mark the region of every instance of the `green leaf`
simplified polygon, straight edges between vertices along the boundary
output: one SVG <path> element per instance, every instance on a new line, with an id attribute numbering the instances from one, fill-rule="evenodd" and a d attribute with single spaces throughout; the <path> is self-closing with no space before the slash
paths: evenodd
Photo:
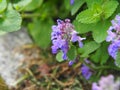
<path id="1" fill-rule="evenodd" d="M 56 60 L 59 62 L 63 62 L 64 61 L 62 57 L 63 53 L 61 51 L 59 52 L 58 52 L 56 56 Z"/>
<path id="2" fill-rule="evenodd" d="M 79 32 L 81 34 L 91 31 L 92 31 L 94 24 L 85 24 L 81 23 L 76 20 L 75 19 L 73 23 L 75 27 L 75 30 Z"/>
<path id="3" fill-rule="evenodd" d="M 85 43 L 85 45 L 81 48 L 79 48 L 79 53 L 83 54 L 80 56 L 82 57 L 86 57 L 91 53 L 93 52 L 100 47 L 100 44 L 97 43 L 93 41 L 92 41 Z"/>
<path id="4" fill-rule="evenodd" d="M 89 8 L 93 7 L 94 4 L 101 4 L 103 0 L 85 0 L 87 4 L 88 9 Z"/>
<path id="5" fill-rule="evenodd" d="M 7 4 L 6 0 L 0 0 L 0 13 L 4 11 L 6 9 L 7 5 Z"/>
<path id="6" fill-rule="evenodd" d="M 75 0 L 74 4 L 72 5 L 71 14 L 72 15 L 74 15 L 76 12 L 77 14 L 77 12 L 81 6 L 85 3 L 85 0 Z"/>
<path id="7" fill-rule="evenodd" d="M 70 10 L 71 6 L 69 2 L 68 4 L 69 0 L 64 0 L 64 5 L 66 9 L 66 10 Z"/>
<path id="8" fill-rule="evenodd" d="M 16 10 L 20 11 L 24 9 L 32 0 L 21 0 L 17 2 L 12 5 L 14 6 Z"/>
<path id="9" fill-rule="evenodd" d="M 76 51 L 76 47 L 72 45 L 69 50 L 67 54 L 69 60 L 74 60 L 75 59 L 77 54 Z"/>
<path id="10" fill-rule="evenodd" d="M 117 55 L 115 62 L 118 67 L 120 67 L 120 52 L 118 50 Z"/>
<path id="11" fill-rule="evenodd" d="M 103 4 L 103 11 L 105 12 L 103 12 L 105 16 L 104 15 L 105 19 L 106 19 L 110 17 L 115 11 L 117 7 L 119 4 L 117 1 L 113 0 L 109 1 L 108 1 Z"/>
<path id="12" fill-rule="evenodd" d="M 39 20 L 36 20 L 32 23 L 31 23 L 28 25 L 30 33 L 31 34 L 33 39 L 36 43 L 38 45 L 42 48 L 47 48 L 49 45 L 51 40 L 50 39 L 51 33 L 52 29 L 51 31 L 51 26 L 53 25 L 53 21 L 50 19 L 45 20 L 47 21 L 42 21 L 38 19 Z"/>
<path id="13" fill-rule="evenodd" d="M 2 18 L 0 18 L 0 31 L 5 32 L 10 32 L 19 30 L 21 27 L 21 25 L 22 19 L 20 15 L 17 11 L 13 10 L 10 4 L 9 3 L 8 8 L 4 13 Z"/>
<path id="14" fill-rule="evenodd" d="M 76 19 L 80 22 L 83 23 L 87 24 L 91 23 L 95 23 L 99 21 L 100 20 L 100 16 L 101 12 L 98 12 L 92 9 L 89 9 L 85 10 L 81 12 L 78 14 Z"/>
<path id="15" fill-rule="evenodd" d="M 42 4 L 43 0 L 32 0 L 32 2 L 28 5 L 27 5 L 25 9 L 26 11 L 30 11 L 34 10 L 40 6 Z"/>
<path id="16" fill-rule="evenodd" d="M 106 63 L 109 57 L 108 50 L 107 51 L 108 45 L 109 44 L 105 42 L 103 43 L 102 44 L 100 48 L 98 48 L 98 50 L 94 53 L 92 54 L 90 58 L 92 58 L 90 59 L 96 63 L 100 63 L 102 65 Z"/>
<path id="17" fill-rule="evenodd" d="M 112 15 L 112 19 L 113 18 L 117 15 L 116 14 L 120 15 L 120 5 L 118 5 L 115 11 Z"/>
<path id="18" fill-rule="evenodd" d="M 106 39 L 107 35 L 107 31 L 109 28 L 111 24 L 109 20 L 105 20 L 107 21 L 103 21 L 96 23 L 94 27 L 92 32 L 94 32 L 92 34 L 94 39 L 97 43 L 101 43 L 102 42 Z"/>

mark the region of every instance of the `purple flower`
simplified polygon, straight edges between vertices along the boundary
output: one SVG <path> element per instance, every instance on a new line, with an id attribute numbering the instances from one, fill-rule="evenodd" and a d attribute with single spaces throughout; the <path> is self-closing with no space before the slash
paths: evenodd
<path id="1" fill-rule="evenodd" d="M 73 5 L 74 4 L 74 0 L 70 0 L 70 4 Z"/>
<path id="2" fill-rule="evenodd" d="M 101 90 L 103 89 L 96 84 L 98 83 L 93 83 L 92 86 L 92 90 Z"/>
<path id="3" fill-rule="evenodd" d="M 111 21 L 114 29 L 118 32 L 120 31 L 120 16 L 118 15 L 116 15 L 115 20 L 113 20 Z"/>
<path id="4" fill-rule="evenodd" d="M 73 61 L 69 61 L 69 66 L 71 66 L 76 62 Z"/>
<path id="5" fill-rule="evenodd" d="M 81 70 L 81 72 L 84 78 L 88 80 L 90 78 L 92 74 L 92 73 L 89 67 L 85 65 L 82 65 Z"/>
<path id="6" fill-rule="evenodd" d="M 119 52 L 120 46 L 120 16 L 118 15 L 116 15 L 115 19 L 111 21 L 112 25 L 112 27 L 111 25 L 108 31 L 107 30 L 108 35 L 106 39 L 107 42 L 110 42 L 111 40 L 111 43 L 108 48 L 108 52 L 110 56 L 112 56 L 115 60 L 116 58 L 118 50 Z"/>
<path id="7" fill-rule="evenodd" d="M 72 32 L 71 41 L 74 42 L 78 42 L 79 43 L 79 47 L 83 47 L 83 43 L 81 41 L 85 39 L 86 38 L 82 38 L 77 35 L 78 33 L 75 31 Z"/>
<path id="8" fill-rule="evenodd" d="M 114 30 L 112 26 L 111 26 L 108 31 L 107 30 L 108 35 L 106 39 L 107 42 L 111 41 L 115 41 L 114 40 L 116 37 L 116 33 L 112 31 Z"/>
<path id="9" fill-rule="evenodd" d="M 112 42 L 117 40 L 120 39 L 120 16 L 118 15 L 116 15 L 115 19 L 111 21 L 112 25 L 112 27 L 111 25 L 108 31 L 107 30 L 108 35 L 106 39 L 106 41 L 109 41 L 107 42 L 111 41 L 112 41 Z"/>
<path id="10" fill-rule="evenodd" d="M 114 76 L 112 75 L 110 75 L 106 77 L 101 77 L 101 78 L 98 83 L 93 83 L 92 86 L 92 90 L 119 90 L 120 85 L 120 81 L 114 81 Z"/>
<path id="11" fill-rule="evenodd" d="M 91 69 L 87 66 L 84 64 L 82 64 L 81 71 L 82 74 L 85 79 L 87 80 L 91 77 L 92 73 Z M 91 62 L 87 59 L 85 59 L 86 64 L 90 64 Z"/>
<path id="12" fill-rule="evenodd" d="M 120 40 L 116 41 L 109 45 L 108 49 L 109 55 L 113 57 L 115 60 L 116 58 L 118 50 L 119 52 L 120 46 Z"/>
<path id="13" fill-rule="evenodd" d="M 79 43 L 79 47 L 82 47 L 83 46 L 82 41 L 83 40 L 86 38 L 82 38 L 76 34 L 79 34 L 74 30 L 74 26 L 71 24 L 69 19 L 65 19 L 65 21 L 63 21 L 59 19 L 58 18 L 57 23 L 59 25 L 53 25 L 52 27 L 52 31 L 51 36 L 52 44 L 53 44 L 51 48 L 52 48 L 52 52 L 53 54 L 57 54 L 60 50 L 64 53 L 63 54 L 62 58 L 65 60 L 69 59 L 68 58 L 67 55 L 68 49 L 69 51 L 69 46 L 70 42 L 78 42 Z"/>

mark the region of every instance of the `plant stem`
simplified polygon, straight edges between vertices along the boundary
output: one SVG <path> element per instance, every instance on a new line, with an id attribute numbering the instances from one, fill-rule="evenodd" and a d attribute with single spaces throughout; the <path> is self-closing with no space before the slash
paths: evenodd
<path id="1" fill-rule="evenodd" d="M 99 67 L 94 67 L 95 70 L 102 69 L 113 69 L 119 71 L 120 71 L 120 68 L 115 67 L 111 66 L 97 66 Z"/>
<path id="2" fill-rule="evenodd" d="M 27 68 L 26 70 L 31 77 L 32 75 L 32 79 L 31 80 L 38 85 L 40 85 L 40 81 L 39 83 L 33 74 L 30 69 Z"/>
<path id="3" fill-rule="evenodd" d="M 95 67 L 97 66 L 93 66 L 89 64 L 88 64 L 85 62 L 83 62 L 84 64 L 93 70 L 94 70 L 107 69 L 111 69 L 115 70 L 120 71 L 120 68 L 111 66 L 104 66 L 106 65 L 102 66 L 99 66 Z"/>
<path id="4" fill-rule="evenodd" d="M 24 80 L 28 78 L 29 76 L 30 75 L 26 74 L 25 75 L 18 79 L 13 85 L 14 86 L 15 86 L 20 83 Z"/>
<path id="5" fill-rule="evenodd" d="M 97 75 L 97 77 L 100 77 L 101 73 L 102 75 L 103 69 L 100 69 Z"/>

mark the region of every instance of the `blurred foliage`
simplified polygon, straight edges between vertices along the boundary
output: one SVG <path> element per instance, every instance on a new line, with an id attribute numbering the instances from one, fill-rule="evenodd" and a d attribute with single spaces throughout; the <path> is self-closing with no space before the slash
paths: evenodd
<path id="1" fill-rule="evenodd" d="M 53 21 L 50 19 L 44 20 L 42 21 L 38 19 L 36 20 L 35 20 L 31 23 L 28 24 L 28 27 L 30 31 L 29 31 L 31 34 L 33 38 L 34 39 L 36 44 L 43 48 L 47 48 L 50 43 L 50 41 L 51 29 L 50 31 L 52 24 L 53 26 Z"/>
<path id="2" fill-rule="evenodd" d="M 22 26 L 26 27 L 35 44 L 36 44 L 46 52 L 48 52 L 47 50 L 50 48 L 51 42 L 50 38 L 52 30 L 51 31 L 51 26 L 55 23 L 58 18 L 62 19 L 69 18 L 71 19 L 75 27 L 76 31 L 78 31 L 80 35 L 86 37 L 86 40 L 83 42 L 84 44 L 83 48 L 77 48 L 77 49 L 73 46 L 71 46 L 68 55 L 69 59 L 74 59 L 76 55 L 76 49 L 77 51 L 80 55 L 80 59 L 81 63 L 83 63 L 83 59 L 87 58 L 90 59 L 94 67 L 92 68 L 93 70 L 95 79 L 91 80 L 91 82 L 96 80 L 96 77 L 98 80 L 101 75 L 105 75 L 109 73 L 109 69 L 111 72 L 118 71 L 119 67 L 116 67 L 113 63 L 113 59 L 108 55 L 107 48 L 109 44 L 105 42 L 105 41 L 107 34 L 106 30 L 107 31 L 111 24 L 111 20 L 114 19 L 115 15 L 119 13 L 120 13 L 120 1 L 118 0 L 75 0 L 74 4 L 70 6 L 70 0 L 0 0 L 0 34 L 4 34 L 8 32 L 11 32 L 19 30 Z M 56 55 L 57 62 L 58 61 L 62 63 L 63 60 L 61 58 L 62 56 L 60 52 Z M 120 66 L 120 53 L 118 53 L 116 63 Z M 60 87 L 54 83 L 56 82 L 52 83 L 56 85 L 54 86 L 52 90 L 61 90 L 56 88 Z M 76 90 L 80 90 L 81 86 L 77 86 L 73 88 Z M 48 85 L 52 86 L 49 80 L 48 79 L 47 85 Z M 56 78 L 51 77 L 50 81 L 51 80 Z M 47 80 L 45 76 L 44 79 L 46 79 Z M 108 66 L 113 65 L 110 67 Z M 103 65 L 105 66 L 100 66 Z"/>

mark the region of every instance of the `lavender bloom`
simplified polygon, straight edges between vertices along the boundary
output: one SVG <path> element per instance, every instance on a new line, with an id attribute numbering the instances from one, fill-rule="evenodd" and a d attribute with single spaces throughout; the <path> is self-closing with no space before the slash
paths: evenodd
<path id="1" fill-rule="evenodd" d="M 113 20 L 111 21 L 114 29 L 118 32 L 120 31 L 120 16 L 118 15 L 116 15 L 115 20 Z"/>
<path id="2" fill-rule="evenodd" d="M 120 40 L 116 41 L 109 45 L 108 49 L 109 55 L 113 57 L 115 60 L 116 58 L 118 50 L 119 52 L 120 46 Z"/>
<path id="3" fill-rule="evenodd" d="M 71 24 L 69 19 L 65 19 L 65 21 L 63 21 L 59 19 L 58 18 L 57 23 L 59 25 L 53 25 L 52 27 L 52 31 L 51 36 L 52 44 L 53 44 L 51 48 L 52 48 L 52 52 L 53 54 L 57 54 L 59 51 L 60 49 L 63 53 L 62 59 L 63 58 L 65 60 L 67 60 L 68 59 L 67 54 L 67 53 L 69 49 L 69 43 L 72 42 L 78 42 L 80 47 L 82 47 L 82 40 L 83 40 L 86 38 L 82 38 L 76 34 L 79 34 L 74 30 L 74 26 Z"/>
<path id="4" fill-rule="evenodd" d="M 85 39 L 86 38 L 82 38 L 76 35 L 79 34 L 75 31 L 73 31 L 71 38 L 72 43 L 73 42 L 77 42 L 78 40 L 79 46 L 79 47 L 83 47 L 83 43 L 81 41 Z"/>
<path id="5" fill-rule="evenodd" d="M 106 39 L 106 41 L 109 41 L 107 42 L 111 41 L 112 41 L 112 42 L 117 40 L 120 39 L 120 16 L 118 15 L 116 15 L 115 20 L 113 20 L 111 21 L 112 25 L 112 27 L 111 25 L 108 31 L 107 30 L 108 35 Z"/>
<path id="6" fill-rule="evenodd" d="M 70 4 L 73 5 L 74 4 L 74 0 L 70 0 Z"/>
<path id="7" fill-rule="evenodd" d="M 115 60 L 116 58 L 118 50 L 119 52 L 120 46 L 120 16 L 118 15 L 116 15 L 115 19 L 111 21 L 112 25 L 112 27 L 111 25 L 108 31 L 107 30 L 108 35 L 106 39 L 107 42 L 110 42 L 111 40 L 111 43 L 108 48 L 109 55 L 113 57 Z"/>
<path id="8" fill-rule="evenodd" d="M 92 73 L 90 69 L 90 68 L 85 65 L 82 65 L 81 70 L 81 72 L 84 78 L 87 80 L 91 77 Z"/>
<path id="9" fill-rule="evenodd" d="M 93 83 L 92 86 L 92 90 L 119 90 L 120 88 L 120 81 L 114 81 L 114 76 L 112 75 L 110 75 L 106 77 L 102 77 L 99 81 L 98 83 Z"/>
<path id="10" fill-rule="evenodd" d="M 111 26 L 108 31 L 107 30 L 108 35 L 106 39 L 107 42 L 111 41 L 115 41 L 114 40 L 116 37 L 116 33 L 112 31 L 114 30 L 112 26 Z"/>
<path id="11" fill-rule="evenodd" d="M 87 66 L 84 64 L 83 64 L 81 68 L 81 72 L 84 78 L 87 80 L 91 77 L 92 73 L 91 69 Z M 86 59 L 85 59 L 85 62 L 88 64 L 92 63 L 88 60 Z"/>
<path id="12" fill-rule="evenodd" d="M 74 63 L 74 61 L 69 61 L 69 66 L 72 66 Z"/>

